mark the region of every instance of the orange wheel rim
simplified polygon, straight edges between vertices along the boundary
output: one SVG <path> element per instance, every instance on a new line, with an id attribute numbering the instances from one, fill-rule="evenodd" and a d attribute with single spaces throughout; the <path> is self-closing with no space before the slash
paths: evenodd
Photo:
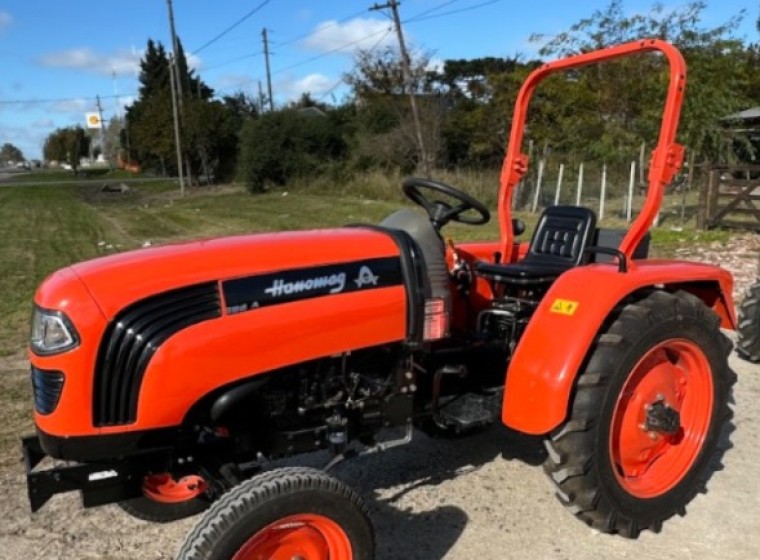
<path id="1" fill-rule="evenodd" d="M 286 517 L 271 524 L 260 530 L 244 543 L 231 560 L 353 560 L 350 542 L 345 532 L 336 522 L 324 516 L 312 514 L 301 514 Z"/>
<path id="2" fill-rule="evenodd" d="M 610 437 L 610 454 L 613 470 L 618 482 L 628 493 L 639 498 L 655 498 L 672 489 L 687 475 L 702 450 L 709 429 L 713 406 L 713 384 L 710 364 L 701 349 L 693 342 L 682 339 L 672 339 L 660 343 L 648 351 L 635 366 L 625 383 L 614 408 Z"/>
<path id="3" fill-rule="evenodd" d="M 208 489 L 208 484 L 202 477 L 195 475 L 189 475 L 176 480 L 168 473 L 162 473 L 146 476 L 143 481 L 143 494 L 147 497 L 157 502 L 166 503 L 178 503 L 188 501 L 197 497 L 204 493 Z"/>

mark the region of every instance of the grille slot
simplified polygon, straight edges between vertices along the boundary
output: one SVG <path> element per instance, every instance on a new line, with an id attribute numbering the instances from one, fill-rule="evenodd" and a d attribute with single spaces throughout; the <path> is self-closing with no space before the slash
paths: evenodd
<path id="1" fill-rule="evenodd" d="M 93 418 L 96 426 L 127 424 L 136 420 L 138 398 L 143 375 L 152 357 L 162 343 L 174 334 L 192 325 L 221 316 L 220 296 L 216 282 L 212 282 L 179 289 L 153 296 L 137 302 L 118 313 L 108 326 L 99 348 L 95 377 Z"/>
<path id="2" fill-rule="evenodd" d="M 52 413 L 58 405 L 64 382 L 64 376 L 62 372 L 41 370 L 33 366 L 31 368 L 31 376 L 34 396 L 35 408 L 39 414 L 46 415 Z"/>

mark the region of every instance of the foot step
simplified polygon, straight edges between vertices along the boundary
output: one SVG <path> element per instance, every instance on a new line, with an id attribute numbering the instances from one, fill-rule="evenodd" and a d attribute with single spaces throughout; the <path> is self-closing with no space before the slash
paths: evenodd
<path id="1" fill-rule="evenodd" d="M 455 397 L 444 403 L 438 410 L 438 422 L 457 431 L 463 431 L 489 425 L 497 418 L 501 403 L 501 392 L 490 394 L 478 394 L 470 393 Z"/>

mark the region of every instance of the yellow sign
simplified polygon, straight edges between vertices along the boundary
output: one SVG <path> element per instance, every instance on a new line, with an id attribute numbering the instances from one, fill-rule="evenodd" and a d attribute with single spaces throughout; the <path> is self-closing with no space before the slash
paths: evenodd
<path id="1" fill-rule="evenodd" d="M 571 316 L 574 315 L 579 305 L 579 302 L 562 299 L 557 298 L 553 303 L 550 309 L 551 312 L 554 313 Z"/>
<path id="2" fill-rule="evenodd" d="M 101 121 L 99 113 L 86 113 L 86 122 L 88 128 L 101 128 Z"/>

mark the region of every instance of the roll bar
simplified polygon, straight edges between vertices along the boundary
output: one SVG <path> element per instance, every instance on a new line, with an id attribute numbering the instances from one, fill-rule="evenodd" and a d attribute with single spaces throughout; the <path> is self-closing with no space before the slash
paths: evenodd
<path id="1" fill-rule="evenodd" d="M 648 176 L 649 186 L 643 207 L 621 242 L 619 249 L 629 261 L 635 249 L 652 224 L 660 208 L 664 189 L 681 167 L 685 148 L 675 142 L 686 81 L 686 65 L 682 55 L 673 45 L 659 39 L 647 39 L 627 43 L 546 63 L 532 72 L 521 86 L 515 105 L 510 136 L 501 173 L 498 206 L 500 237 L 500 249 L 503 255 L 510 255 L 513 241 L 511 210 L 513 191 L 528 170 L 528 156 L 521 152 L 521 148 L 530 100 L 537 85 L 548 76 L 557 72 L 649 51 L 658 51 L 664 54 L 670 64 L 670 77 L 657 146 L 653 152 Z"/>

